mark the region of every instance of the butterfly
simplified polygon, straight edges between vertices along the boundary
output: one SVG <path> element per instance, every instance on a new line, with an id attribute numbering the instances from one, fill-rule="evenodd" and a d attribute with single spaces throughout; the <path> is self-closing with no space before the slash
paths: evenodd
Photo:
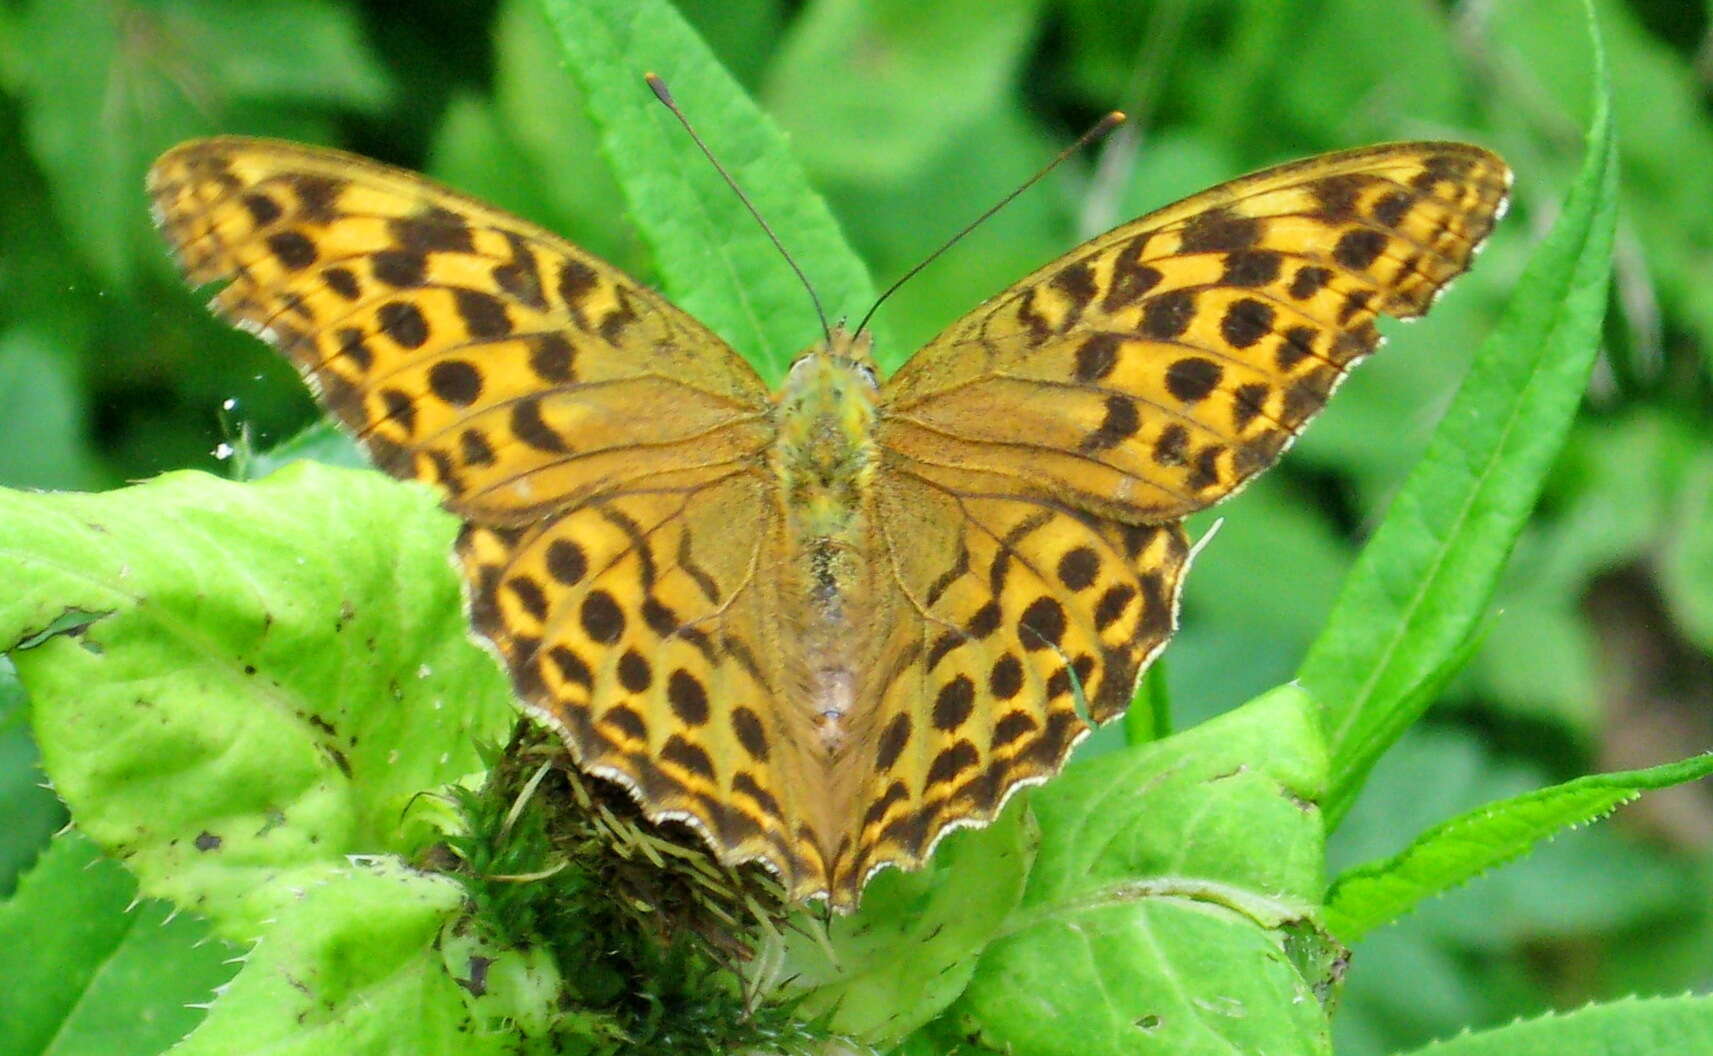
<path id="1" fill-rule="evenodd" d="M 1511 175 L 1495 154 L 1460 142 L 1405 142 L 1328 154 L 1246 175 L 1124 224 L 1077 247 L 961 317 L 882 382 L 867 333 L 837 330 L 795 359 L 778 393 L 713 332 L 634 279 L 551 233 L 412 173 L 334 150 L 223 136 L 184 143 L 160 157 L 147 178 L 156 220 L 191 285 L 222 284 L 212 310 L 281 350 L 382 471 L 433 485 L 463 524 L 456 545 L 472 627 L 500 658 L 525 711 L 560 734 L 581 770 L 624 786 L 652 820 L 685 822 L 729 865 L 756 860 L 778 875 L 789 897 L 851 910 L 878 869 L 919 867 L 949 830 L 989 823 L 1016 790 L 1049 779 L 1090 729 L 1123 713 L 1144 669 L 1176 629 L 1177 599 L 1190 552 L 1182 519 L 1231 494 L 1277 459 L 1354 365 L 1378 346 L 1377 316 L 1418 317 L 1470 260 L 1503 211 Z"/>

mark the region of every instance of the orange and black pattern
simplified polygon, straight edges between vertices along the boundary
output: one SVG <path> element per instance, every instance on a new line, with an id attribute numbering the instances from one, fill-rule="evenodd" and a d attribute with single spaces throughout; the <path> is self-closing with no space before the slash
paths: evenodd
<path id="1" fill-rule="evenodd" d="M 457 546 L 473 628 L 502 660 L 524 707 L 563 736 L 580 767 L 627 787 L 651 818 L 689 823 L 727 864 L 758 860 L 777 872 L 792 896 L 852 910 L 876 869 L 919 866 L 946 831 L 989 822 L 1016 789 L 1051 778 L 1090 726 L 1123 714 L 1142 671 L 1172 635 L 1189 548 L 1181 522 L 1270 466 L 1380 338 L 1377 317 L 1418 317 L 1469 263 L 1503 209 L 1510 173 L 1494 154 L 1458 143 L 1398 143 L 1312 158 L 1238 179 L 1118 227 L 1063 256 L 962 317 L 862 401 L 841 442 L 864 455 L 846 479 L 817 485 L 844 504 L 806 512 L 782 474 L 780 448 L 816 436 L 719 337 L 639 283 L 554 235 L 409 173 L 335 151 L 230 136 L 184 144 L 158 160 L 148 182 L 158 222 L 192 285 L 220 284 L 212 309 L 279 348 L 385 472 L 435 485 L 465 525 Z M 834 522 L 857 542 L 814 550 L 799 526 Z M 850 339 L 811 352 L 852 367 Z"/>

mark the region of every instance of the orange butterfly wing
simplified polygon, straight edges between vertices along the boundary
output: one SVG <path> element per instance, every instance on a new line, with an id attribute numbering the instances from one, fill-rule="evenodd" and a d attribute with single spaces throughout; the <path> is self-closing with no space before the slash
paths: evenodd
<path id="1" fill-rule="evenodd" d="M 1467 266 L 1503 209 L 1510 173 L 1491 152 L 1457 143 L 1399 143 L 1316 157 L 1245 176 L 1123 225 L 1062 256 L 957 321 L 906 364 L 880 391 L 874 545 L 896 572 L 890 607 L 895 668 L 887 671 L 872 763 L 866 758 L 857 840 L 836 881 L 835 899 L 852 899 L 865 878 L 882 865 L 915 866 L 951 828 L 988 821 L 1015 789 L 1050 778 L 1090 727 L 1124 712 L 1143 669 L 1175 629 L 1177 591 L 1189 556 L 1180 519 L 1225 497 L 1276 460 L 1356 362 L 1379 346 L 1376 316 L 1415 317 Z"/>

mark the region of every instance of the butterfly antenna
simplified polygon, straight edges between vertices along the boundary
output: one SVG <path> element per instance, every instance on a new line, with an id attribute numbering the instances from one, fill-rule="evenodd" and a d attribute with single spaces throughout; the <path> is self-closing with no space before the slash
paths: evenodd
<path id="1" fill-rule="evenodd" d="M 757 208 L 705 143 L 676 103 L 664 81 L 656 73 L 645 73 L 645 80 L 657 98 L 677 119 L 704 155 L 737 196 L 772 242 L 805 288 L 813 306 L 828 344 L 832 344 L 832 335 L 822 305 L 810 281 Z"/>
<path id="2" fill-rule="evenodd" d="M 861 333 L 882 303 L 907 282 L 963 238 L 1047 175 L 1068 158 L 1095 140 L 1101 137 L 1126 120 L 1126 115 L 1118 110 L 1106 115 L 1073 143 L 1015 189 L 960 230 L 897 280 L 879 296 L 862 318 L 854 333 Z"/>

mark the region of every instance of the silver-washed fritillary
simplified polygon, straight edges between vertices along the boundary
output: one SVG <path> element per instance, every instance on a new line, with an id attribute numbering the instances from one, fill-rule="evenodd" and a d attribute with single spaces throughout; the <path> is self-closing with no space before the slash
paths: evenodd
<path id="1" fill-rule="evenodd" d="M 720 338 L 638 282 L 554 235 L 414 174 L 330 150 L 228 136 L 185 143 L 159 159 L 148 180 L 159 222 L 192 284 L 224 282 L 214 310 L 276 345 L 385 472 L 435 484 L 464 526 L 457 545 L 474 628 L 495 646 L 527 711 L 559 732 L 582 769 L 628 788 L 651 819 L 688 822 L 727 864 L 756 860 L 778 873 L 790 896 L 851 909 L 878 868 L 919 866 L 947 830 L 989 822 L 1014 790 L 1050 778 L 1090 727 L 1124 712 L 1142 670 L 1171 636 L 1188 549 L 1182 522 L 1273 463 L 1355 363 L 1379 345 L 1376 316 L 1417 317 L 1466 266 L 1503 208 L 1510 173 L 1491 152 L 1454 142 L 1399 143 L 1320 156 L 1243 177 L 1127 223 L 1080 246 L 974 309 L 878 384 L 866 339 L 839 331 L 798 358 L 777 395 Z"/>

